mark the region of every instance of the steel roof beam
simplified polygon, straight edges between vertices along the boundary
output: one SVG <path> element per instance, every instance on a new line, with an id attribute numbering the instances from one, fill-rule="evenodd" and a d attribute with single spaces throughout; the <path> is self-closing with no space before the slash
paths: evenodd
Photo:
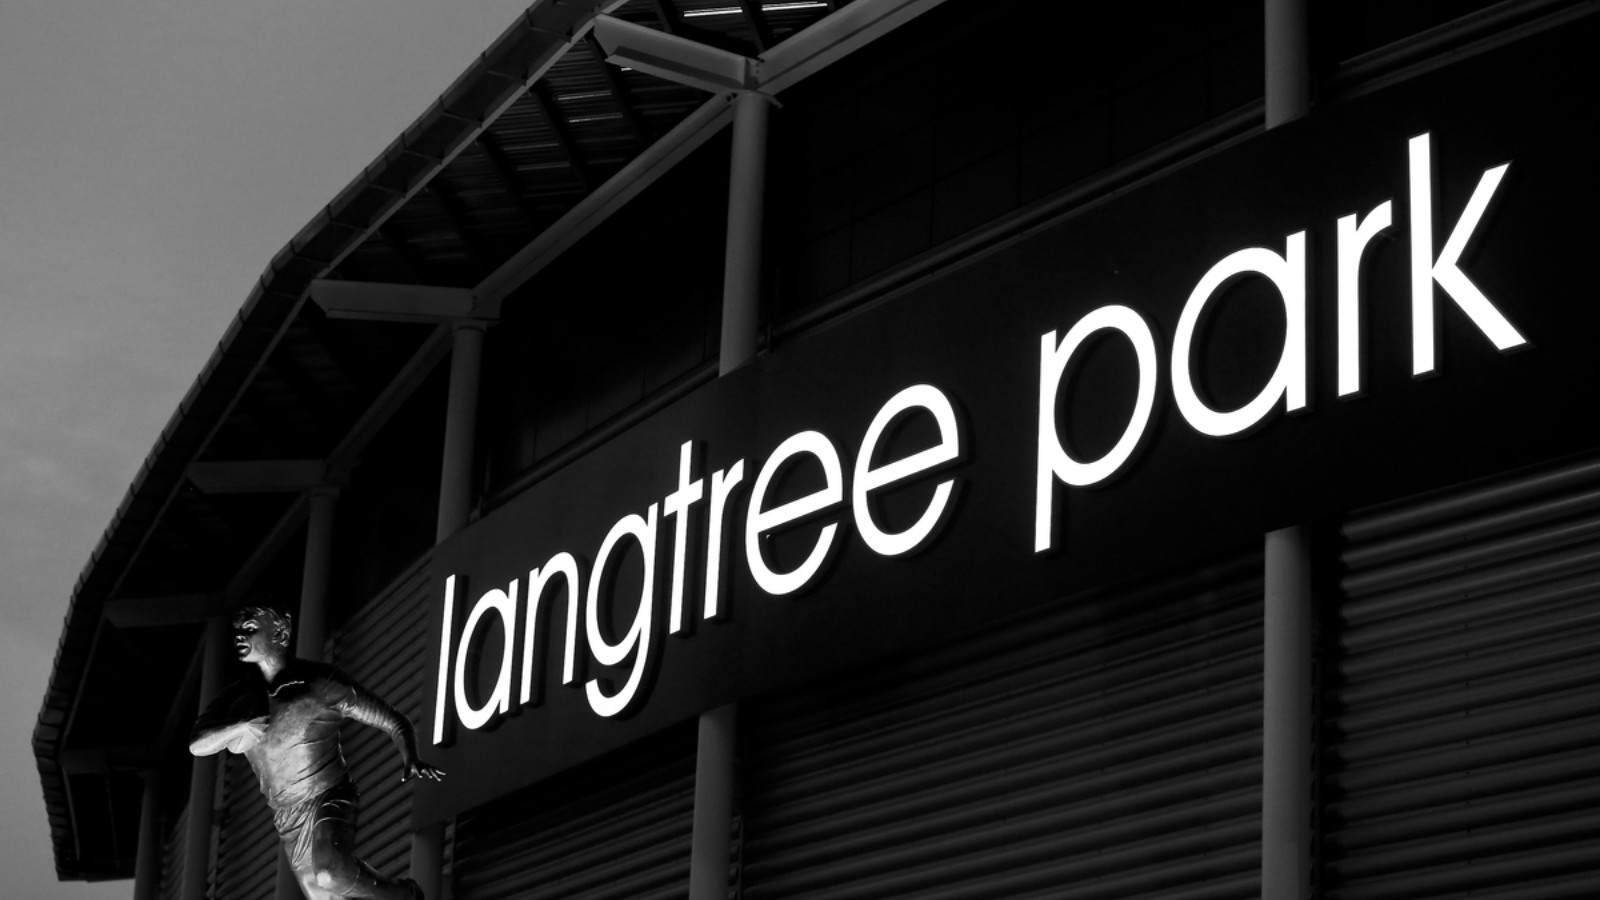
<path id="1" fill-rule="evenodd" d="M 633 107 L 628 89 L 615 67 L 607 62 L 605 50 L 591 32 L 585 41 L 595 68 L 615 100 L 626 124 L 632 132 L 637 143 L 642 146 L 648 142 L 647 130 L 642 119 Z"/>
<path id="2" fill-rule="evenodd" d="M 549 126 L 558 146 L 577 179 L 582 190 L 586 192 L 592 188 L 593 180 L 586 163 L 557 102 L 545 84 L 541 81 L 535 83 L 528 96 Z"/>
<path id="3" fill-rule="evenodd" d="M 224 612 L 222 595 L 215 592 L 147 597 L 124 597 L 112 598 L 105 603 L 104 614 L 107 621 L 118 628 L 162 627 L 202 622 L 208 616 Z"/>
<path id="4" fill-rule="evenodd" d="M 593 33 L 610 61 L 666 80 L 715 93 L 755 88 L 754 61 L 748 57 L 607 15 L 595 18 Z"/>
<path id="5" fill-rule="evenodd" d="M 196 462 L 189 465 L 188 478 L 204 494 L 217 494 L 301 492 L 324 483 L 327 476 L 327 464 L 320 459 L 290 460 L 263 459 L 246 461 Z"/>
<path id="6" fill-rule="evenodd" d="M 740 8 L 744 17 L 752 29 L 755 36 L 758 51 L 763 53 L 772 48 L 775 42 L 773 33 L 767 20 L 760 0 L 740 0 Z"/>
<path id="7" fill-rule="evenodd" d="M 493 320 L 498 317 L 498 303 L 479 304 L 472 289 L 432 286 L 317 279 L 312 281 L 308 296 L 331 318 L 408 322 L 444 322 L 465 319 Z"/>

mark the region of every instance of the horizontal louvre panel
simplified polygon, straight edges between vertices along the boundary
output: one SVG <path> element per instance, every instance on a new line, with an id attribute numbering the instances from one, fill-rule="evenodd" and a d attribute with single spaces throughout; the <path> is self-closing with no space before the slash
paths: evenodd
<path id="1" fill-rule="evenodd" d="M 454 900 L 680 900 L 687 896 L 693 799 L 695 729 L 685 726 L 647 740 L 457 819 L 453 852 Z"/>
<path id="2" fill-rule="evenodd" d="M 884 898 L 1232 898 L 1258 895 L 1260 790 L 1260 560 L 1254 556 L 1143 589 L 1064 600 L 1055 609 L 944 648 L 745 706 L 748 791 L 742 881 L 746 900 Z"/>
<path id="3" fill-rule="evenodd" d="M 1600 464 L 1587 462 L 1464 489 L 1355 517 L 1347 526 L 1341 606 L 1333 627 L 1338 646 L 1327 695 L 1326 806 L 1323 865 L 1328 897 L 1334 900 L 1453 897 L 1551 898 L 1593 896 L 1600 874 L 1600 677 Z"/>
<path id="4" fill-rule="evenodd" d="M 256 776 L 245 758 L 228 752 L 225 756 L 225 793 L 219 818 L 220 832 L 216 863 L 214 896 L 222 900 L 270 900 L 274 895 L 279 855 L 279 840 Z"/>
<path id="5" fill-rule="evenodd" d="M 161 847 L 161 876 L 159 882 L 159 900 L 179 900 L 182 894 L 182 886 L 184 863 L 184 851 L 187 829 L 188 811 L 187 803 L 166 835 Z"/>
<path id="6" fill-rule="evenodd" d="M 420 563 L 395 582 L 387 592 L 365 605 L 340 628 L 331 641 L 333 662 L 360 685 L 391 704 L 415 726 L 420 718 L 427 645 L 429 567 Z M 400 783 L 401 761 L 396 747 L 385 733 L 349 722 L 342 728 L 341 737 L 352 780 L 357 784 L 361 797 L 355 855 L 386 877 L 402 877 L 409 873 L 412 785 Z"/>

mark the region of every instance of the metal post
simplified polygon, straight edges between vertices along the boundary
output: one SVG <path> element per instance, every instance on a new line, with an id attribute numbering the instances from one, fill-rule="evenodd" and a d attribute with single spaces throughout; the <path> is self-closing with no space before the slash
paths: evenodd
<path id="1" fill-rule="evenodd" d="M 450 376 L 447 405 L 436 539 L 442 541 L 465 524 L 470 514 L 478 395 L 485 324 L 479 322 L 460 322 L 454 325 Z"/>
<path id="2" fill-rule="evenodd" d="M 160 790 L 160 772 L 153 769 L 143 773 L 143 791 L 135 866 L 134 900 L 157 900 L 159 889 L 161 861 L 161 838 L 159 822 Z"/>
<path id="3" fill-rule="evenodd" d="M 454 324 L 436 535 L 436 540 L 442 542 L 466 524 L 471 511 L 478 399 L 486 324 L 478 321 L 464 321 Z M 436 900 L 442 896 L 443 876 L 444 823 L 436 822 L 414 826 L 411 836 L 410 877 L 422 887 L 426 897 Z"/>
<path id="4" fill-rule="evenodd" d="M 731 830 L 734 805 L 735 757 L 737 730 L 737 704 L 730 704 L 701 715 L 699 721 L 690 875 L 690 900 L 725 900 L 728 895 Z"/>
<path id="5" fill-rule="evenodd" d="M 736 98 L 732 140 L 719 375 L 725 375 L 748 363 L 756 355 L 760 327 L 765 178 L 769 111 L 773 98 L 748 90 Z M 699 720 L 691 849 L 690 900 L 725 900 L 728 894 L 730 852 L 734 806 L 737 704 L 731 704 L 702 714 Z"/>
<path id="6" fill-rule="evenodd" d="M 1265 0 L 1265 97 L 1266 127 L 1273 128 L 1307 115 L 1311 104 L 1311 69 L 1309 33 L 1309 0 Z"/>
<path id="7" fill-rule="evenodd" d="M 415 829 L 412 834 L 410 860 L 410 875 L 422 888 L 426 899 L 437 900 L 442 897 L 442 870 L 445 830 L 444 822 L 438 822 Z"/>
<path id="8" fill-rule="evenodd" d="M 763 237 L 765 175 L 770 97 L 753 91 L 745 91 L 735 100 L 731 158 L 719 374 L 727 374 L 752 359 L 756 355 L 760 325 L 761 256 Z"/>
<path id="9" fill-rule="evenodd" d="M 326 662 L 327 614 L 328 597 L 332 565 L 333 526 L 338 492 L 336 488 L 325 486 L 314 489 L 310 494 L 306 545 L 302 574 L 302 587 L 296 633 L 295 655 L 303 660 Z"/>
<path id="10" fill-rule="evenodd" d="M 1313 838 L 1313 657 L 1311 540 L 1308 526 L 1297 526 L 1267 533 L 1265 546 L 1263 766 L 1262 821 L 1262 896 L 1280 900 L 1309 900 L 1311 884 L 1311 846 Z"/>
<path id="11" fill-rule="evenodd" d="M 182 900 L 205 900 L 211 865 L 211 834 L 213 822 L 218 755 L 193 758 L 192 763 L 182 885 Z M 199 711 L 203 712 L 221 691 L 229 642 L 230 622 L 227 616 L 215 615 L 207 619 L 203 642 Z"/>

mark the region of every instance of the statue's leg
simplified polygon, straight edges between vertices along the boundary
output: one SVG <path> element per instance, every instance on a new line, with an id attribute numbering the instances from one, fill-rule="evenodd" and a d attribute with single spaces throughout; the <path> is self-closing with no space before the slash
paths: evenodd
<path id="1" fill-rule="evenodd" d="M 413 881 L 384 878 L 353 854 L 358 803 L 358 795 L 353 784 L 347 782 L 323 794 L 309 828 L 308 859 L 311 884 L 317 889 L 326 892 L 332 897 L 350 900 L 423 900 L 422 893 Z"/>

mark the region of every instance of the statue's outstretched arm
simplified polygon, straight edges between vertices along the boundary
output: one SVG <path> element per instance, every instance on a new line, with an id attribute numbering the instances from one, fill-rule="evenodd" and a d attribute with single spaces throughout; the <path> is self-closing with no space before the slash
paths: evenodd
<path id="1" fill-rule="evenodd" d="M 251 692 L 237 685 L 231 685 L 218 696 L 197 719 L 191 735 L 190 752 L 196 756 L 208 756 L 227 750 L 237 753 L 245 752 L 263 737 L 267 720 L 258 698 Z"/>
<path id="2" fill-rule="evenodd" d="M 382 730 L 389 734 L 402 760 L 402 782 L 418 777 L 436 781 L 442 780 L 444 772 L 420 760 L 414 728 L 407 718 L 374 694 L 346 681 L 344 685 L 346 692 L 338 707 L 346 717 L 365 725 Z"/>

